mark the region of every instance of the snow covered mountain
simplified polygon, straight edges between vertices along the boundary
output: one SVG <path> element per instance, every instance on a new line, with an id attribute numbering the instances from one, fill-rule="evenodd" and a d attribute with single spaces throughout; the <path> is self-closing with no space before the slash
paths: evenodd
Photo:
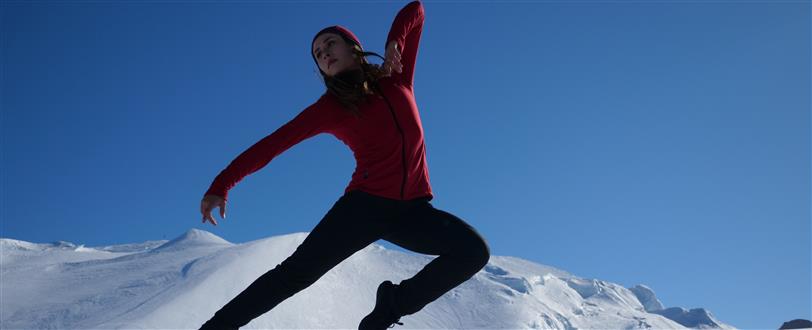
<path id="1" fill-rule="evenodd" d="M 60 328 L 89 329 L 196 329 L 255 279 L 287 258 L 306 237 L 307 232 L 276 236 L 240 244 L 233 244 L 207 231 L 192 229 L 175 239 L 109 246 L 87 247 L 63 241 L 47 244 L 0 238 L 0 329 Z M 652 289 L 642 285 L 629 288 L 597 279 L 582 278 L 552 267 L 509 256 L 492 256 L 487 266 L 473 277 L 416 313 L 402 318 L 400 329 L 419 328 L 469 329 L 528 328 L 581 329 L 586 328 L 629 329 L 734 328 L 719 321 L 706 309 L 664 308 Z M 372 244 L 348 258 L 310 286 L 250 323 L 245 328 L 356 328 L 360 320 L 374 307 L 376 285 L 387 278 L 397 283 L 415 274 L 434 257 L 386 249 L 378 244 Z"/>

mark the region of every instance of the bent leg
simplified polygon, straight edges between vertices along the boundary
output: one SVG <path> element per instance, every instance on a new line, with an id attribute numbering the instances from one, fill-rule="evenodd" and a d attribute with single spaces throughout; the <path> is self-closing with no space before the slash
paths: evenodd
<path id="1" fill-rule="evenodd" d="M 490 251 L 486 240 L 472 227 L 461 219 L 448 212 L 434 208 L 429 202 L 420 202 L 399 219 L 394 230 L 383 239 L 409 250 L 424 254 L 439 255 L 414 276 L 401 282 L 398 289 L 396 300 L 400 314 L 407 315 L 415 313 L 447 292 L 470 278 L 486 265 L 490 256 Z"/>
<path id="2" fill-rule="evenodd" d="M 275 267 L 258 278 L 243 291 L 219 310 L 201 329 L 236 329 L 247 324 L 253 319 L 258 317 L 270 310 L 283 301 L 312 284 L 339 263 L 380 238 L 383 232 L 381 221 L 375 221 L 376 215 L 365 211 L 364 205 L 355 200 L 343 196 L 331 209 L 298 247 L 293 254 Z"/>

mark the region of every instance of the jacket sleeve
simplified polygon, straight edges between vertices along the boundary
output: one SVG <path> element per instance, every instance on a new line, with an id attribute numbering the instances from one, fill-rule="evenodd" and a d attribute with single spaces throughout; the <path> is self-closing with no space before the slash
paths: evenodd
<path id="1" fill-rule="evenodd" d="M 224 200 L 228 199 L 228 191 L 245 177 L 257 171 L 265 166 L 278 155 L 302 141 L 323 132 L 327 131 L 329 122 L 328 118 L 324 114 L 324 105 L 320 102 L 316 102 L 306 108 L 291 120 L 244 151 L 238 156 L 224 169 L 217 175 L 204 195 L 210 194 L 221 196 Z"/>
<path id="2" fill-rule="evenodd" d="M 401 9 L 396 16 L 390 29 L 385 46 L 389 44 L 392 40 L 396 41 L 401 51 L 401 56 L 402 72 L 400 73 L 393 71 L 392 76 L 398 79 L 407 87 L 412 88 L 413 84 L 414 69 L 424 20 L 424 10 L 421 1 L 412 1 Z"/>

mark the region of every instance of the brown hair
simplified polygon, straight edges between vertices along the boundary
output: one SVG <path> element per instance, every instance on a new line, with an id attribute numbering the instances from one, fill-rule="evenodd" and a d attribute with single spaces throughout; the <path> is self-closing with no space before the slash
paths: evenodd
<path id="1" fill-rule="evenodd" d="M 360 60 L 360 69 L 347 69 L 331 77 L 325 74 L 319 70 L 327 89 L 325 93 L 333 94 L 339 101 L 343 108 L 358 118 L 361 114 L 357 106 L 366 101 L 368 96 L 381 93 L 376 81 L 386 75 L 381 65 L 368 62 L 365 56 L 372 55 L 381 56 L 373 52 L 364 52 L 360 46 L 349 41 L 342 35 L 345 42 L 352 45 L 353 57 Z"/>

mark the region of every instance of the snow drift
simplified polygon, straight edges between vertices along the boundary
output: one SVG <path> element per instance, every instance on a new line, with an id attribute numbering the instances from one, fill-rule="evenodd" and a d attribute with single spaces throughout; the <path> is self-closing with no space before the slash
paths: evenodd
<path id="1" fill-rule="evenodd" d="M 255 279 L 287 258 L 306 237 L 307 232 L 276 236 L 240 244 L 233 244 L 207 231 L 192 229 L 173 240 L 95 247 L 87 247 L 63 241 L 45 244 L 0 238 L 0 329 L 58 328 L 85 329 L 196 329 Z M 664 308 L 652 289 L 642 284 L 629 288 L 597 279 L 583 278 L 552 267 L 509 256 L 492 256 L 488 264 L 471 279 L 450 291 L 415 314 L 403 317 L 401 329 L 417 328 L 490 329 L 504 328 L 563 329 L 629 329 L 734 328 L 721 322 L 705 309 Z M 435 256 L 389 250 L 378 244 L 372 244 L 353 255 L 327 273 L 315 283 L 248 324 L 245 328 L 356 328 L 361 318 L 373 309 L 377 284 L 388 279 L 398 283 L 416 273 Z"/>

